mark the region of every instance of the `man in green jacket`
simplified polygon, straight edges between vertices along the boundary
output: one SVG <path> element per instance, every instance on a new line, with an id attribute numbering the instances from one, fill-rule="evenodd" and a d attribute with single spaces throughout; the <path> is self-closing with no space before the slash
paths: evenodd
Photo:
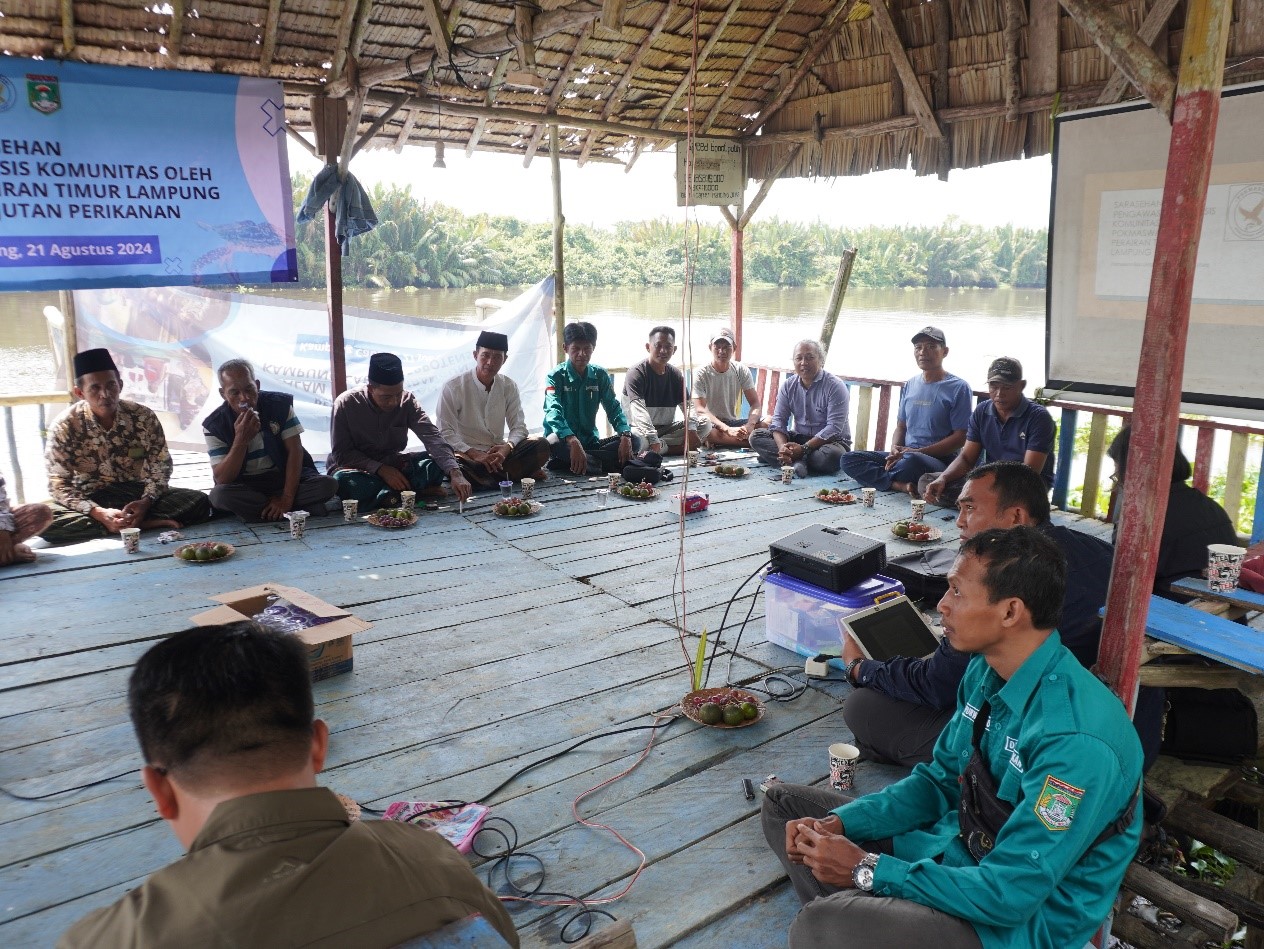
<path id="1" fill-rule="evenodd" d="M 1065 568 L 1059 548 L 1035 528 L 984 531 L 964 543 L 949 576 L 949 590 L 939 603 L 946 638 L 959 650 L 975 654 L 961 684 L 957 712 L 940 737 L 931 762 L 918 765 L 906 779 L 854 800 L 830 789 L 777 784 L 769 790 L 763 809 L 763 829 L 804 905 L 790 930 L 790 949 L 935 946 L 939 949 L 1065 949 L 1084 945 L 1108 914 L 1126 868 L 1137 851 L 1142 815 L 1137 799 L 1143 757 L 1138 738 L 1119 700 L 1063 647 L 1055 627 L 1064 594 Z M 972 794 L 981 807 L 992 819 L 970 819 Z"/>
<path id="2" fill-rule="evenodd" d="M 551 446 L 550 470 L 568 470 L 577 475 L 622 471 L 633 454 L 641 450 L 641 439 L 633 433 L 615 392 L 609 373 L 602 367 L 590 363 L 598 335 L 592 323 L 578 322 L 565 325 L 563 336 L 567 360 L 550 372 L 547 378 L 544 405 L 544 433 Z M 604 408 L 610 424 L 617 434 L 605 439 L 600 438 L 596 425 L 597 408 Z"/>

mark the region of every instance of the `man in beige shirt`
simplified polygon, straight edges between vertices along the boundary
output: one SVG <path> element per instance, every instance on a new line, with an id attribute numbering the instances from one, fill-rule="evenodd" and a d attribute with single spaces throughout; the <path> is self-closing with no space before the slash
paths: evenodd
<path id="1" fill-rule="evenodd" d="M 129 708 L 146 763 L 140 774 L 162 817 L 189 852 L 115 903 L 78 921 L 59 941 L 60 948 L 117 946 L 144 947 L 344 946 L 368 949 L 393 946 L 479 913 L 514 947 L 519 946 L 513 923 L 494 895 L 476 877 L 462 856 L 436 832 L 394 821 L 351 821 L 338 797 L 315 783 L 328 749 L 329 727 L 315 716 L 305 649 L 297 637 L 240 622 L 185 630 L 157 644 L 139 660 L 129 683 Z"/>

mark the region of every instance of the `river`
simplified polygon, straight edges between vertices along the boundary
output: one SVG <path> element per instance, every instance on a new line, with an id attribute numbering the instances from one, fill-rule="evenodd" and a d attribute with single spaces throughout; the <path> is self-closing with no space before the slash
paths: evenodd
<path id="1" fill-rule="evenodd" d="M 928 322 L 945 330 L 950 350 L 945 367 L 982 389 L 987 365 L 999 354 L 1021 359 L 1031 388 L 1044 382 L 1045 292 L 1037 290 L 853 289 L 847 294 L 827 362 L 830 371 L 859 377 L 905 379 L 915 372 L 909 338 Z M 642 358 L 645 336 L 654 324 L 683 325 L 682 313 L 689 312 L 689 332 L 681 335 L 678 361 L 695 364 L 705 359 L 708 340 L 717 327 L 731 323 L 728 289 L 721 287 L 694 287 L 687 304 L 680 288 L 569 289 L 566 295 L 567 319 L 592 321 L 600 331 L 596 362 L 610 366 L 627 366 Z M 795 341 L 818 336 L 830 293 L 829 287 L 749 289 L 745 295 L 744 354 L 748 361 L 787 366 Z M 45 305 L 57 305 L 57 293 L 0 293 L 0 395 L 56 389 L 43 312 Z M 474 321 L 474 301 L 481 297 L 512 298 L 516 288 L 470 288 L 458 290 L 347 290 L 345 304 L 402 316 Z M 268 290 L 267 295 L 323 301 L 324 291 Z"/>

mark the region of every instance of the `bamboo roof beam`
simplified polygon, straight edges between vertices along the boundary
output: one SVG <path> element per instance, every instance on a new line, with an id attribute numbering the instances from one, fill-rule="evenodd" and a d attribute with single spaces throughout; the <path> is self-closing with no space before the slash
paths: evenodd
<path id="1" fill-rule="evenodd" d="M 574 0 L 572 4 L 539 14 L 533 21 L 533 36 L 537 40 L 562 32 L 579 29 L 594 21 L 600 13 L 600 4 L 592 0 Z M 402 60 L 364 70 L 359 77 L 359 82 L 368 88 L 388 82 L 400 80 L 427 71 L 435 58 L 432 50 L 419 50 Z M 462 42 L 462 49 L 472 56 L 500 55 L 513 45 L 514 28 L 509 28 Z M 340 75 L 327 84 L 327 94 L 334 97 L 345 97 L 352 92 L 353 85 Z"/>
<path id="2" fill-rule="evenodd" d="M 739 218 L 736 226 L 740 230 L 744 230 L 752 217 L 767 196 L 772 187 L 798 156 L 803 146 L 803 143 L 797 143 L 790 148 L 787 154 L 778 165 L 775 171 L 763 180 L 759 189 Z"/>
<path id="3" fill-rule="evenodd" d="M 1148 46 L 1152 47 L 1173 14 L 1179 0 L 1158 0 L 1148 12 L 1138 32 L 1140 39 Z M 1098 100 L 1099 104 L 1110 104 L 1120 101 L 1128 84 L 1128 79 L 1122 70 L 1116 68 Z"/>
<path id="4" fill-rule="evenodd" d="M 358 8 L 362 0 L 343 0 L 343 5 L 333 42 L 330 79 L 335 82 L 342 77 L 345 69 L 353 31 L 357 16 Z"/>
<path id="5" fill-rule="evenodd" d="M 284 122 L 283 126 L 287 135 L 307 151 L 314 158 L 320 159 L 315 146 L 310 142 L 297 130 L 288 122 Z"/>
<path id="6" fill-rule="evenodd" d="M 512 39 L 517 49 L 520 68 L 524 70 L 532 70 L 536 64 L 534 36 L 534 13 L 528 5 L 519 3 L 514 6 L 514 13 L 515 19 Z"/>
<path id="7" fill-rule="evenodd" d="M 1141 94 L 1170 122 L 1176 86 L 1176 82 L 1166 64 L 1130 27 L 1112 7 L 1094 0 L 1060 0 L 1063 7 Z"/>
<path id="8" fill-rule="evenodd" d="M 1004 83 L 1006 110 L 1006 121 L 1013 122 L 1019 117 L 1016 106 L 1022 94 L 1020 50 L 1021 36 L 1025 14 L 1023 0 L 1005 0 L 1004 7 L 1005 18 L 1003 30 L 1005 65 Z M 937 42 L 939 38 L 937 30 Z"/>
<path id="9" fill-rule="evenodd" d="M 546 113 L 553 113 L 564 95 L 576 67 L 588 44 L 588 36 L 585 32 L 578 39 L 550 93 L 545 109 Z M 529 166 L 537 151 L 547 127 L 546 123 L 536 124 L 523 161 L 524 168 Z"/>
<path id="10" fill-rule="evenodd" d="M 894 68 L 904 90 L 906 104 L 910 106 L 919 126 L 931 138 L 941 138 L 943 133 L 932 109 L 926 98 L 896 25 L 885 0 L 873 0 L 870 4 L 875 24 L 883 38 Z"/>
<path id="11" fill-rule="evenodd" d="M 74 0 L 61 0 L 60 8 L 62 36 L 62 46 L 61 51 L 62 55 L 69 55 L 75 48 L 76 40 L 75 31 Z"/>
<path id="12" fill-rule="evenodd" d="M 845 23 L 856 4 L 856 0 L 843 0 L 828 14 L 792 69 L 789 76 L 761 111 L 759 117 L 746 128 L 744 134 L 753 135 L 783 106 L 818 60 L 825 48 Z"/>
<path id="13" fill-rule="evenodd" d="M 1058 90 L 1060 36 L 1059 31 L 1059 0 L 1030 0 L 1028 24 L 1028 93 L 1034 95 L 1052 93 Z"/>
<path id="14" fill-rule="evenodd" d="M 351 155 L 353 157 L 363 149 L 387 123 L 390 119 L 394 117 L 407 101 L 407 95 L 401 95 L 396 98 L 395 102 L 390 105 L 372 122 L 367 130 L 359 136 L 354 145 Z"/>
<path id="15" fill-rule="evenodd" d="M 391 149 L 397 154 L 401 152 L 404 146 L 408 144 L 417 120 L 417 110 L 409 109 L 406 117 Z"/>
<path id="16" fill-rule="evenodd" d="M 503 81 L 510 59 L 508 55 L 502 55 L 497 62 L 485 93 L 485 105 L 492 106 Z M 479 118 L 466 145 L 465 152 L 467 157 L 472 155 L 486 127 L 486 118 Z"/>
<path id="17" fill-rule="evenodd" d="M 259 75 L 264 76 L 270 74 L 276 50 L 281 0 L 269 0 L 268 8 L 263 35 L 261 41 L 261 47 Z"/>
<path id="18" fill-rule="evenodd" d="M 760 53 L 776 33 L 782 21 L 794 5 L 796 0 L 785 0 L 756 43 L 752 45 L 739 67 L 726 83 L 724 89 L 698 128 L 699 134 L 708 134 L 716 118 L 728 100 L 738 88 L 751 67 L 758 58 Z"/>
<path id="19" fill-rule="evenodd" d="M 603 106 L 601 116 L 603 120 L 609 119 L 627 88 L 634 74 L 654 43 L 664 30 L 674 10 L 674 0 L 667 0 L 662 10 L 651 29 L 642 40 Z M 578 165 L 582 166 L 587 161 L 597 137 L 597 133 L 590 133 L 587 137 L 578 159 Z"/>
<path id="20" fill-rule="evenodd" d="M 660 125 L 676 105 L 681 97 L 688 89 L 696 73 L 706 61 L 727 27 L 740 8 L 741 0 L 733 0 L 713 29 L 710 36 L 699 53 L 696 64 L 690 66 L 659 113 L 653 125 Z M 630 171 L 642 152 L 646 143 L 646 138 L 638 138 L 631 156 L 625 167 L 625 171 Z"/>
<path id="21" fill-rule="evenodd" d="M 170 62 L 174 66 L 179 62 L 182 44 L 185 14 L 185 5 L 184 0 L 169 0 L 172 9 L 171 18 L 171 23 L 165 45 Z"/>
<path id="22" fill-rule="evenodd" d="M 421 6 L 431 33 L 436 51 L 445 63 L 451 61 L 451 54 L 452 42 L 447 20 L 444 16 L 439 4 L 439 0 L 421 0 Z"/>
<path id="23" fill-rule="evenodd" d="M 615 33 L 621 33 L 623 29 L 626 6 L 626 0 L 602 0 L 602 6 L 599 21 L 601 27 Z"/>

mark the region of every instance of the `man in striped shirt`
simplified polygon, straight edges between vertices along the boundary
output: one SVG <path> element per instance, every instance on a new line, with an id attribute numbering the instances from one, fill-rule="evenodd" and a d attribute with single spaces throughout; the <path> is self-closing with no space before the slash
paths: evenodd
<path id="1" fill-rule="evenodd" d="M 304 430 L 293 410 L 293 397 L 282 393 L 260 391 L 253 366 L 244 359 L 231 359 L 219 367 L 218 374 L 224 403 L 204 420 L 203 427 L 215 485 L 209 494 L 212 507 L 232 512 L 245 521 L 277 521 L 288 511 L 305 510 L 314 515 L 325 514 L 325 504 L 338 490 L 335 479 L 319 474 L 310 455 L 302 448 L 301 435 Z"/>

